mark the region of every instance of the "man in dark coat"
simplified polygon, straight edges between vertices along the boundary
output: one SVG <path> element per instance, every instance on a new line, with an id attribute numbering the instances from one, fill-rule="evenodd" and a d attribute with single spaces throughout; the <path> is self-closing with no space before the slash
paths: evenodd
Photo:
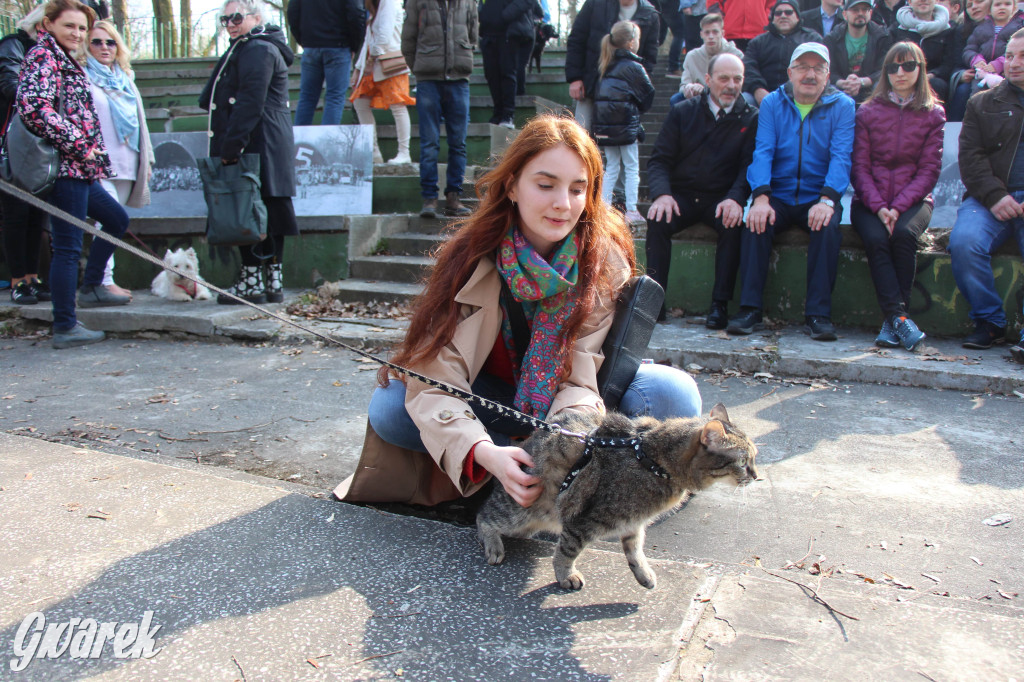
<path id="1" fill-rule="evenodd" d="M 287 20 L 292 35 L 303 48 L 299 98 L 296 109 L 295 125 L 311 125 L 321 92 L 325 89 L 324 108 L 321 123 L 325 125 L 336 125 L 340 123 L 346 99 L 352 64 L 352 54 L 361 48 L 365 30 L 365 11 L 361 0 L 290 0 L 287 6 Z"/>
<path id="2" fill-rule="evenodd" d="M 718 234 L 711 308 L 705 324 L 710 329 L 724 329 L 728 323 L 727 306 L 734 290 L 739 263 L 743 208 L 751 192 L 745 174 L 754 152 L 758 112 L 742 98 L 744 63 L 734 55 L 721 52 L 710 60 L 704 93 L 674 105 L 660 131 L 648 167 L 649 194 L 655 198 L 649 210 L 646 252 L 648 274 L 667 290 L 671 255 L 671 236 L 689 226 L 701 223 L 714 226 Z M 658 320 L 666 318 L 664 306 Z"/>
<path id="3" fill-rule="evenodd" d="M 483 60 L 484 72 L 492 100 L 493 110 L 489 123 L 514 129 L 515 98 L 517 93 L 520 49 L 524 24 L 527 39 L 533 36 L 533 7 L 536 0 L 480 0 L 478 8 L 480 48 Z M 514 27 L 517 35 L 512 36 Z"/>
<path id="4" fill-rule="evenodd" d="M 744 63 L 746 72 L 744 89 L 754 100 L 757 105 L 770 93 L 788 81 L 787 71 L 791 56 L 798 45 L 809 42 L 821 42 L 822 38 L 819 34 L 802 26 L 796 0 L 778 0 L 772 8 L 771 22 L 764 33 L 750 41 L 744 53 Z"/>
<path id="5" fill-rule="evenodd" d="M 615 23 L 622 20 L 630 21 L 638 25 L 641 31 L 639 54 L 644 66 L 650 76 L 656 63 L 659 44 L 660 20 L 658 12 L 648 0 L 586 0 L 576 17 L 567 42 L 566 65 L 565 69 L 566 79 L 570 84 L 570 96 L 577 101 L 575 117 L 578 123 L 589 130 L 593 112 L 593 97 L 598 79 L 598 66 L 601 50 L 601 41 Z"/>
<path id="6" fill-rule="evenodd" d="M 1024 124 L 1024 29 L 1012 36 L 1006 47 L 1004 68 L 1005 82 L 969 98 L 959 140 L 959 161 L 961 174 L 966 190 L 950 239 L 951 266 L 958 288 L 970 304 L 970 315 L 976 329 L 963 342 L 964 348 L 985 349 L 1004 342 L 1008 326 L 1003 297 L 997 290 L 991 260 L 991 253 L 1008 239 L 1015 238 L 1020 252 L 1024 254 Z M 1024 363 L 1024 331 L 1019 343 L 1011 349 L 1011 357 L 1017 362 Z"/>
<path id="7" fill-rule="evenodd" d="M 839 25 L 843 22 L 844 18 L 841 12 L 842 4 L 841 0 L 822 0 L 820 6 L 805 10 L 801 14 L 802 25 L 806 28 L 814 31 L 822 36 L 826 36 Z"/>
<path id="8" fill-rule="evenodd" d="M 847 0 L 843 13 L 844 23 L 838 25 L 823 41 L 831 56 L 830 77 L 832 84 L 859 103 L 867 100 L 881 75 L 881 68 L 886 54 L 892 43 L 888 30 L 870 21 L 872 9 L 871 0 Z"/>

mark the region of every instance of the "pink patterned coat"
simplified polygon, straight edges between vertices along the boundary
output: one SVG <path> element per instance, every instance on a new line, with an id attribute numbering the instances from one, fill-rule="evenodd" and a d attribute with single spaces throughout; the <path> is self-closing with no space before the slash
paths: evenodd
<path id="1" fill-rule="evenodd" d="M 84 69 L 68 56 L 51 34 L 39 28 L 37 45 L 27 51 L 20 73 L 16 102 L 19 115 L 29 130 L 50 142 L 58 150 L 61 162 L 58 177 L 91 181 L 114 176 L 109 159 L 103 156 L 86 161 L 85 157 L 94 149 L 105 150 L 99 120 L 92 101 L 90 83 Z M 56 110 L 63 98 L 63 111 Z"/>

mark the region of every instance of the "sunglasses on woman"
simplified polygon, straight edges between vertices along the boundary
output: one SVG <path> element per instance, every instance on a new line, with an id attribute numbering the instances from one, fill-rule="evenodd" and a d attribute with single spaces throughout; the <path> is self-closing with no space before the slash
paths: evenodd
<path id="1" fill-rule="evenodd" d="M 110 48 L 116 48 L 117 44 L 115 40 L 111 39 L 101 39 L 97 38 L 90 40 L 90 44 L 95 47 L 101 47 L 105 45 Z"/>
<path id="2" fill-rule="evenodd" d="M 237 12 L 231 15 L 222 15 L 219 19 L 220 23 L 223 27 L 227 27 L 229 24 L 236 26 L 240 25 L 244 20 L 246 16 L 251 16 L 251 13 L 244 14 Z"/>
<path id="3" fill-rule="evenodd" d="M 895 75 L 901 68 L 906 73 L 911 73 L 918 69 L 919 63 L 915 61 L 906 61 L 899 63 L 892 63 L 886 66 L 886 72 L 891 75 Z"/>

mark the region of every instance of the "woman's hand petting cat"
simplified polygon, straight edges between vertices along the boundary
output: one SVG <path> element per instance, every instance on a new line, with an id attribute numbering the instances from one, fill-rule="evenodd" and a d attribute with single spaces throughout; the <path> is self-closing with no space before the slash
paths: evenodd
<path id="1" fill-rule="evenodd" d="M 533 460 L 525 450 L 514 446 L 501 447 L 487 441 L 482 441 L 476 444 L 474 452 L 475 461 L 499 480 L 507 494 L 522 507 L 530 507 L 538 498 L 543 490 L 540 479 L 523 471 L 520 466 L 533 467 Z"/>

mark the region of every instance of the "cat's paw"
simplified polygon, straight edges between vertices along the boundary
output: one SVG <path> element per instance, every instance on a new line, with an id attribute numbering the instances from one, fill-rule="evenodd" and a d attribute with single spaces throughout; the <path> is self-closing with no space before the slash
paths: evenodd
<path id="1" fill-rule="evenodd" d="M 566 576 L 558 579 L 559 584 L 563 589 L 572 590 L 579 590 L 584 587 L 585 581 L 581 573 L 574 571 Z"/>
<path id="2" fill-rule="evenodd" d="M 634 569 L 633 573 L 638 583 L 642 586 L 648 589 L 655 589 L 657 581 L 655 573 L 649 568 L 645 570 L 641 569 Z"/>
<path id="3" fill-rule="evenodd" d="M 496 537 L 489 536 L 481 539 L 481 544 L 483 548 L 485 557 L 489 565 L 497 565 L 503 563 L 505 556 L 503 544 L 500 536 Z"/>

